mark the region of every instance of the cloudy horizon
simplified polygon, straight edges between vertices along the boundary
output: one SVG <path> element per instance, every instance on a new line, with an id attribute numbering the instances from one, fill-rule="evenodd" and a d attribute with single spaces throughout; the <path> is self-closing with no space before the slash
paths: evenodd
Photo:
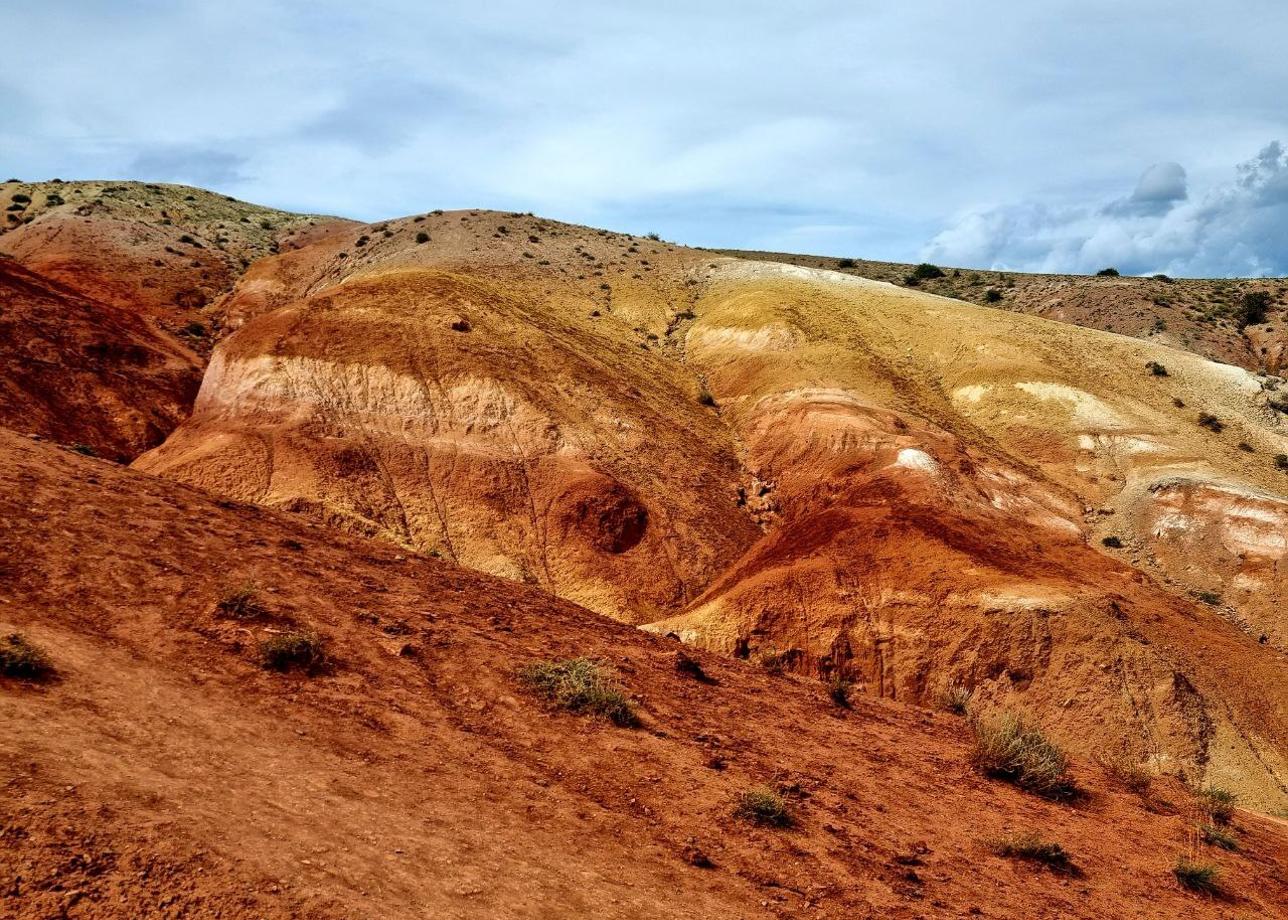
<path id="1" fill-rule="evenodd" d="M 0 126 L 0 171 L 26 179 L 121 178 L 194 184 L 270 206 L 373 220 L 440 207 L 492 207 L 663 237 L 690 244 L 1037 271 L 1093 271 L 1111 264 L 1125 273 L 1187 276 L 1288 275 L 1287 59 L 1272 37 L 1288 34 L 1288 7 L 1262 0 L 1238 0 L 1218 8 L 1195 2 L 1081 2 L 960 4 L 655 2 L 646 5 L 377 2 L 361 5 L 293 0 L 199 2 L 53 0 L 8 11 L 14 35 L 1 85 L 9 115 Z"/>

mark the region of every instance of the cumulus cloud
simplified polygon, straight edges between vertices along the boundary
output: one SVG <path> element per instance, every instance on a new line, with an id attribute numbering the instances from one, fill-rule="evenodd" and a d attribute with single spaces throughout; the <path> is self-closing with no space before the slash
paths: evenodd
<path id="1" fill-rule="evenodd" d="M 1164 273 L 1181 276 L 1288 276 L 1288 155 L 1278 141 L 1265 145 L 1254 157 L 1237 165 L 1226 180 L 1212 186 L 1196 198 L 1189 197 L 1185 169 L 1173 162 L 1156 164 L 1145 170 L 1131 195 L 1104 203 L 1055 206 L 1026 202 L 968 211 L 926 245 L 922 256 L 936 262 L 1040 272 L 1087 272 L 1111 265 L 1128 274 Z"/>
<path id="2" fill-rule="evenodd" d="M 1163 214 L 1188 196 L 1186 171 L 1179 163 L 1165 162 L 1152 165 L 1142 174 L 1133 193 L 1124 201 L 1116 202 L 1107 209 L 1112 213 L 1135 214 Z"/>

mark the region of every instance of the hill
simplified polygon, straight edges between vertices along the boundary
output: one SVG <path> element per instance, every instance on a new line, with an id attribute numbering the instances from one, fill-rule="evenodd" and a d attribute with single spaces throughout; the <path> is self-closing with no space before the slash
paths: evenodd
<path id="1" fill-rule="evenodd" d="M 190 419 L 137 467 L 537 586 L 606 615 L 741 657 L 769 659 L 806 674 L 843 677 L 875 693 L 927 705 L 958 683 L 993 705 L 1031 706 L 1087 752 L 1107 749 L 1198 783 L 1220 781 L 1270 809 L 1288 804 L 1288 700 L 1281 694 L 1288 637 L 1281 604 L 1288 501 L 1277 380 L 1130 338 L 998 311 L 832 272 L 741 260 L 522 215 L 475 211 L 426 214 L 352 230 L 255 263 L 224 302 L 234 333 L 217 348 Z"/>
<path id="2" fill-rule="evenodd" d="M 1159 275 L 1144 277 L 1120 276 L 1116 273 L 1097 276 L 1029 273 L 932 266 L 924 268 L 911 264 L 757 251 L 719 250 L 724 255 L 826 269 L 915 288 L 969 302 L 1121 334 L 1193 352 L 1211 360 L 1274 374 L 1283 373 L 1288 339 L 1288 281 L 1281 279 L 1182 279 Z M 1246 313 L 1252 296 L 1253 315 Z"/>
<path id="3" fill-rule="evenodd" d="M 677 644 L 610 621 L 540 591 L 493 578 L 0 432 L 0 621 L 47 652 L 55 675 L 40 684 L 0 678 L 7 716 L 0 749 L 4 802 L 0 825 L 0 900 L 7 916 L 516 917 L 1018 917 L 1273 916 L 1288 907 L 1282 824 L 1241 811 L 1231 818 L 1236 852 L 1194 842 L 1202 810 L 1189 791 L 1165 778 L 1143 795 L 1124 788 L 1122 777 L 1086 761 L 1074 765 L 1084 796 L 1069 805 L 1045 800 L 973 771 L 964 720 L 862 696 L 848 709 L 834 707 L 820 685 L 698 652 L 677 659 Z M 636 729 L 550 709 L 526 689 L 518 674 L 526 664 L 578 655 L 596 656 L 618 672 L 642 720 Z M 330 664 L 314 673 L 267 671 L 256 662 L 256 643 L 302 625 L 323 636 Z M 740 795 L 765 784 L 790 803 L 792 827 L 760 826 L 734 815 Z M 995 840 L 1029 832 L 1061 845 L 1073 868 L 999 856 Z M 1188 893 L 1171 874 L 1175 859 L 1188 853 L 1221 866 L 1223 896 Z M 220 610 L 229 590 L 251 580 L 259 587 L 247 605 Z"/>
<path id="4" fill-rule="evenodd" d="M 222 333 L 223 317 L 217 302 L 252 261 L 344 222 L 276 211 L 189 187 L 135 182 L 6 182 L 0 185 L 0 201 L 6 207 L 0 225 L 0 278 L 6 310 L 2 321 L 23 326 L 0 332 L 0 352 L 16 367 L 30 367 L 6 381 L 0 418 L 15 426 L 84 445 L 106 456 L 126 460 L 157 444 L 189 412 L 212 345 Z M 77 377 L 71 393 L 60 393 L 54 378 L 65 367 Z"/>

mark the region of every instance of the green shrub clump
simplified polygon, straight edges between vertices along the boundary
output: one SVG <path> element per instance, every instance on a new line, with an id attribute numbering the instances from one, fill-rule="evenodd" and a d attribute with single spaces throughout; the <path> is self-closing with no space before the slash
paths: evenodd
<path id="1" fill-rule="evenodd" d="M 740 794 L 735 812 L 735 816 L 756 824 L 775 827 L 789 827 L 795 822 L 786 799 L 776 791 L 768 787 L 757 787 Z"/>
<path id="2" fill-rule="evenodd" d="M 591 658 L 580 657 L 566 660 L 540 662 L 527 667 L 519 674 L 523 682 L 556 706 L 570 711 L 604 717 L 620 726 L 632 726 L 638 724 L 638 715 L 619 682 L 603 664 Z"/>
<path id="3" fill-rule="evenodd" d="M 976 767 L 986 774 L 1012 783 L 1025 790 L 1052 799 L 1066 799 L 1076 797 L 1078 790 L 1070 774 L 1067 755 L 1037 727 L 1018 714 L 1006 712 L 999 716 L 974 720 L 975 743 L 972 758 Z"/>
<path id="4" fill-rule="evenodd" d="M 43 679 L 53 672 L 52 663 L 46 653 L 19 633 L 13 633 L 0 640 L 0 675 L 17 679 L 34 681 Z"/>

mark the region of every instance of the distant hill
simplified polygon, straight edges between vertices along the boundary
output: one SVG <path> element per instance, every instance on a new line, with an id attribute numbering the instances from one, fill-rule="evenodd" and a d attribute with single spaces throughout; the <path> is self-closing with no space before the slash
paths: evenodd
<path id="1" fill-rule="evenodd" d="M 917 265 L 757 251 L 719 250 L 722 254 L 841 271 L 987 306 L 1132 336 L 1191 351 L 1209 359 L 1274 374 L 1281 374 L 1288 356 L 1288 279 L 1172 279 L 1165 276 L 1140 277 L 1039 274 L 928 266 L 919 277 Z M 1265 315 L 1244 326 L 1249 294 L 1255 309 L 1265 309 Z"/>

